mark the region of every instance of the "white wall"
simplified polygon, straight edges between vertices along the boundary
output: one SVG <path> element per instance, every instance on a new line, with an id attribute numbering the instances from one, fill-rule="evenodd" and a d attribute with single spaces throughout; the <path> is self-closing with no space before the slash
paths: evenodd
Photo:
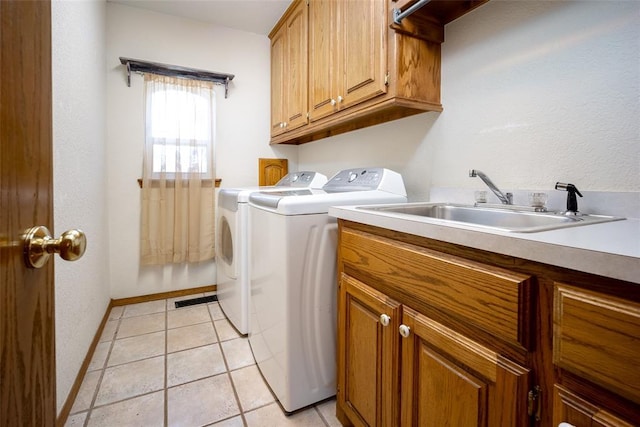
<path id="1" fill-rule="evenodd" d="M 267 37 L 118 4 L 107 3 L 107 149 L 109 212 L 111 239 L 111 294 L 113 299 L 215 284 L 215 263 L 211 261 L 198 264 L 181 264 L 164 267 L 140 267 L 139 262 L 140 191 L 136 180 L 141 176 L 144 134 L 143 117 L 143 84 L 141 76 L 133 74 L 131 88 L 126 85 L 126 73 L 118 58 L 124 57 L 234 74 L 227 100 L 222 87 L 217 88 L 217 109 L 216 172 L 224 187 L 257 185 L 258 158 L 288 157 L 291 170 L 297 167 L 297 151 L 296 147 L 269 147 L 270 87 L 270 45 Z"/>
<path id="2" fill-rule="evenodd" d="M 84 257 L 71 264 L 55 256 L 55 296 L 57 396 L 58 413 L 67 397 L 109 303 L 108 236 L 106 197 L 105 132 L 105 4 L 101 1 L 53 1 L 52 7 L 53 148 L 54 172 L 54 234 L 58 236 L 67 229 L 80 228 L 86 233 L 88 244 Z"/>
<path id="3" fill-rule="evenodd" d="M 468 169 L 475 168 L 484 171 L 503 190 L 539 189 L 551 192 L 556 181 L 572 182 L 582 191 L 640 192 L 640 3 L 620 1 L 595 2 L 491 1 L 447 26 L 442 51 L 442 113 L 428 113 L 300 146 L 299 167 L 329 173 L 345 165 L 377 165 L 395 168 L 403 174 L 410 200 L 425 200 L 432 188 L 484 188 L 480 180 L 468 178 Z"/>

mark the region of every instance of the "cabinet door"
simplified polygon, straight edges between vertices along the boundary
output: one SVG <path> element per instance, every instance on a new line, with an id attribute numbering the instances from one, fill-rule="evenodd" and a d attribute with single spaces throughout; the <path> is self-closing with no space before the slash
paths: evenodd
<path id="1" fill-rule="evenodd" d="M 387 17 L 385 0 L 351 0 L 341 2 L 340 26 L 338 36 L 343 54 L 338 76 L 340 80 L 338 84 L 339 92 L 336 96 L 339 108 L 345 108 L 386 92 L 385 76 L 387 72 L 386 43 L 387 26 L 386 21 Z"/>
<path id="2" fill-rule="evenodd" d="M 436 427 L 445 426 L 523 426 L 528 424 L 527 405 L 527 395 L 529 388 L 529 370 L 512 362 L 458 333 L 404 306 L 402 319 L 403 325 L 409 328 L 407 338 L 402 339 L 401 386 L 402 426 Z"/>
<path id="3" fill-rule="evenodd" d="M 285 52 L 286 78 L 284 84 L 286 120 L 286 131 L 292 130 L 307 124 L 307 108 L 308 100 L 307 95 L 308 67 L 307 54 L 308 46 L 307 42 L 308 20 L 308 8 L 304 2 L 300 2 L 286 23 L 287 32 L 286 39 L 287 52 Z"/>
<path id="4" fill-rule="evenodd" d="M 399 336 L 397 332 L 400 321 L 400 305 L 392 299 L 348 275 L 342 274 L 340 281 L 338 341 L 338 386 L 337 397 L 338 403 L 355 426 L 381 426 L 394 427 L 398 425 L 398 362 Z"/>
<path id="5" fill-rule="evenodd" d="M 554 388 L 553 419 L 553 426 L 556 426 L 563 422 L 578 427 L 632 427 L 633 424 L 629 423 L 585 400 L 561 386 L 556 384 Z"/>
<path id="6" fill-rule="evenodd" d="M 339 55 L 337 51 L 337 11 L 338 3 L 334 0 L 311 0 L 309 6 L 309 112 L 311 121 L 327 116 L 337 110 L 335 98 L 337 90 L 335 86 L 337 71 L 337 64 Z"/>
<path id="7" fill-rule="evenodd" d="M 285 131 L 284 124 L 286 122 L 284 93 L 285 75 L 285 53 L 286 47 L 285 35 L 286 33 L 284 27 L 274 35 L 271 40 L 271 136 L 278 135 Z"/>
<path id="8" fill-rule="evenodd" d="M 313 0 L 310 4 L 309 33 L 310 71 L 309 79 L 310 115 L 312 121 L 325 117 L 341 109 L 348 107 L 386 92 L 385 77 L 386 71 L 386 8 L 384 0 L 352 0 L 339 2 L 334 0 Z"/>

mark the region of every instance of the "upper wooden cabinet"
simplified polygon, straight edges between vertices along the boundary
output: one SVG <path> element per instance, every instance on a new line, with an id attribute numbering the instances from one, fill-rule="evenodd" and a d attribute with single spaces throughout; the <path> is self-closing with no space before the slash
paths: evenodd
<path id="1" fill-rule="evenodd" d="M 299 144 L 427 111 L 443 111 L 440 99 L 440 80 L 441 48 L 445 24 L 486 1 L 431 0 L 437 4 L 426 9 L 438 14 L 431 17 L 423 12 L 417 18 L 405 20 L 401 25 L 393 24 L 393 8 L 398 6 L 394 0 L 309 0 L 308 6 L 298 1 L 293 3 L 270 35 L 272 43 L 272 144 L 280 143 Z M 307 52 L 295 65 L 305 64 L 307 70 L 296 69 L 295 77 L 304 77 L 304 90 L 287 75 L 287 62 L 298 55 L 289 56 L 285 46 L 294 43 L 286 38 L 295 37 L 296 32 L 281 33 L 299 8 L 308 8 L 308 20 L 304 26 L 305 31 L 296 45 Z"/>
<path id="2" fill-rule="evenodd" d="M 309 25 L 309 108 L 310 120 L 314 121 L 353 105 L 386 92 L 385 78 L 386 70 L 386 41 L 381 35 L 385 33 L 385 0 L 356 0 L 350 1 L 310 0 Z"/>
<path id="3" fill-rule="evenodd" d="M 307 106 L 307 87 L 308 73 L 307 54 L 308 10 L 305 1 L 295 0 L 270 35 L 271 43 L 271 135 L 276 136 L 288 131 L 302 127 L 308 123 Z"/>

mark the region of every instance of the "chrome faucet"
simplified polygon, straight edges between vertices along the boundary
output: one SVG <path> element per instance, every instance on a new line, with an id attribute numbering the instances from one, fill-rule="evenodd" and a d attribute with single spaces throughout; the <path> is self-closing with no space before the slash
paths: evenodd
<path id="1" fill-rule="evenodd" d="M 468 172 L 470 177 L 479 177 L 489 188 L 498 198 L 502 204 L 509 205 L 513 204 L 513 193 L 505 193 L 507 194 L 502 193 L 484 173 L 478 170 L 472 169 Z"/>

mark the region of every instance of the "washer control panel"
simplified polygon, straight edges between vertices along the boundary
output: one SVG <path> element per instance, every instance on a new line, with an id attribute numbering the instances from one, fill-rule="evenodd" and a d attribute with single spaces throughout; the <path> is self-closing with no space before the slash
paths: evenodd
<path id="1" fill-rule="evenodd" d="M 378 189 L 386 169 L 380 168 L 364 168 L 362 169 L 349 169 L 341 171 L 329 180 L 322 189 L 328 192 L 361 191 L 374 190 Z"/>

